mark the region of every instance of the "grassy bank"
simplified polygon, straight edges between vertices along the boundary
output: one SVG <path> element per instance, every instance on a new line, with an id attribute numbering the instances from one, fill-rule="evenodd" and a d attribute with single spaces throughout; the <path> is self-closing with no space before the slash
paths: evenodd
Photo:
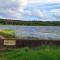
<path id="1" fill-rule="evenodd" d="M 14 38 L 15 36 L 15 30 L 7 29 L 0 29 L 0 35 L 6 38 Z"/>
<path id="2" fill-rule="evenodd" d="M 60 60 L 60 47 L 52 46 L 54 47 L 46 46 L 39 46 L 41 47 L 31 48 L 26 47 L 24 48 L 18 48 L 14 50 L 8 51 L 10 50 L 3 51 L 1 52 L 0 50 L 0 60 Z"/>

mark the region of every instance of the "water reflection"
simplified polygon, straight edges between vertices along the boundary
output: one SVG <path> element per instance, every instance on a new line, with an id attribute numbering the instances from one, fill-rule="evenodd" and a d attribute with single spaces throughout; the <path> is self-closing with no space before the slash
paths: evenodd
<path id="1" fill-rule="evenodd" d="M 45 33 L 48 32 L 60 32 L 60 27 L 56 26 L 0 26 L 0 29 L 12 29 L 16 30 L 16 38 L 31 37 L 42 39 L 60 39 L 60 34 L 52 33 Z"/>

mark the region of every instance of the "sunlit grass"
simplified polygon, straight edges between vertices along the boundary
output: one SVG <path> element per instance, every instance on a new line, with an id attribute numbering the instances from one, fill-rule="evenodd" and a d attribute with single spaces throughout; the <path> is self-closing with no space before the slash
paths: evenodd
<path id="1" fill-rule="evenodd" d="M 1 29 L 0 31 L 0 35 L 5 36 L 3 37 L 9 38 L 10 36 L 10 38 L 15 36 L 15 30 L 7 29 Z"/>
<path id="2" fill-rule="evenodd" d="M 10 50 L 0 52 L 0 59 L 3 60 L 60 60 L 60 47 L 52 46 L 54 47 L 46 46 L 39 46 L 41 47 L 31 48 L 26 47 L 24 48 L 18 48 L 14 50 L 8 51 Z"/>

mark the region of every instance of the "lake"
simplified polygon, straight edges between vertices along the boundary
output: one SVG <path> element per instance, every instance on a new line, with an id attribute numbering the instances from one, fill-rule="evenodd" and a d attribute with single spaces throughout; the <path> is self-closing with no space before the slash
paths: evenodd
<path id="1" fill-rule="evenodd" d="M 21 38 L 31 37 L 35 38 L 44 39 L 55 39 L 53 40 L 57 39 L 60 39 L 60 33 L 59 35 L 60 31 L 60 27 L 58 26 L 14 26 L 10 25 L 12 26 L 7 25 L 3 26 L 5 25 L 1 25 L 0 28 L 1 29 L 12 29 L 16 30 L 16 38 L 20 39 Z"/>

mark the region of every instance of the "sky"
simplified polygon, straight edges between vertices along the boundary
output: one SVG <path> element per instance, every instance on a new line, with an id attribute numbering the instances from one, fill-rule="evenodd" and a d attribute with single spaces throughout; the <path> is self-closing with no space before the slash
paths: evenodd
<path id="1" fill-rule="evenodd" d="M 0 18 L 5 19 L 12 19 L 19 20 L 32 21 L 60 21 L 60 0 L 0 0 Z"/>

